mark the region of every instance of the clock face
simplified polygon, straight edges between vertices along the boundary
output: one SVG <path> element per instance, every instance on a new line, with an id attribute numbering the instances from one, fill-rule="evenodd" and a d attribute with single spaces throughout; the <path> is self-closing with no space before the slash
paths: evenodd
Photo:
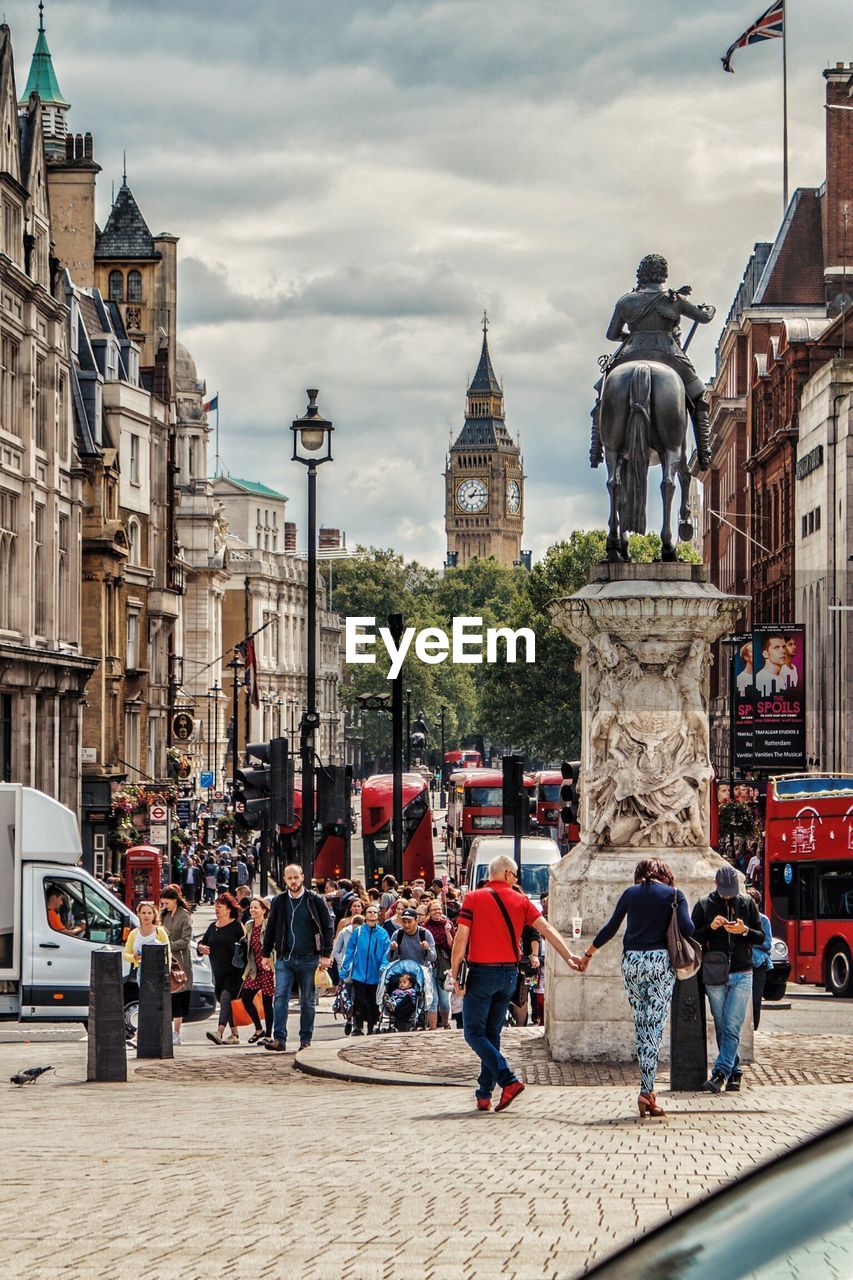
<path id="1" fill-rule="evenodd" d="M 507 482 L 506 495 L 506 504 L 508 512 L 512 514 L 518 513 L 521 503 L 521 493 L 519 484 L 517 480 L 513 479 Z"/>
<path id="2" fill-rule="evenodd" d="M 486 508 L 488 497 L 488 491 L 485 483 L 480 479 L 470 479 L 463 480 L 458 486 L 456 492 L 456 500 L 459 507 L 465 512 L 480 512 Z"/>

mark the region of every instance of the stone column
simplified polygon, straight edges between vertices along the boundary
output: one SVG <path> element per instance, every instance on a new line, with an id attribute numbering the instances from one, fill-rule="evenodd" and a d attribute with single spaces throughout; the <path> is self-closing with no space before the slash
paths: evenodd
<path id="1" fill-rule="evenodd" d="M 705 566 L 671 563 L 594 566 L 589 584 L 573 596 L 551 602 L 548 609 L 555 625 L 578 646 L 582 705 L 581 792 L 581 840 L 552 872 L 549 917 L 564 936 L 570 936 L 573 916 L 583 917 L 581 945 L 585 949 L 610 915 L 622 891 L 632 883 L 635 866 L 644 857 L 660 857 L 669 864 L 690 905 L 713 889 L 715 871 L 723 861 L 708 845 L 710 763 L 708 745 L 708 709 L 710 643 L 733 630 L 746 600 L 724 595 L 708 582 Z M 585 976 L 572 973 L 548 950 L 546 982 L 546 1034 L 554 1060 L 629 1062 L 635 1056 L 633 1023 L 621 976 L 621 932 L 595 956 Z M 741 1057 L 749 1061 L 752 1045 L 751 1019 L 744 1023 Z M 661 1060 L 667 1060 L 669 1041 L 666 1032 Z"/>

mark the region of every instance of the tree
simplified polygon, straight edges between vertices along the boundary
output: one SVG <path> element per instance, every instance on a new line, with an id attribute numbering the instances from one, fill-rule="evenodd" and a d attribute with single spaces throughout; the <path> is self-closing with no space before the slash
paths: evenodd
<path id="1" fill-rule="evenodd" d="M 580 678 L 575 668 L 577 649 L 552 623 L 546 609 L 550 601 L 571 595 L 587 583 L 592 566 L 604 558 L 606 535 L 603 530 L 574 531 L 568 540 L 553 545 L 526 577 L 525 589 L 514 608 L 511 627 L 529 626 L 536 635 L 536 664 L 520 664 L 483 667 L 479 682 L 480 708 L 483 732 L 499 740 L 507 748 L 523 750 L 530 760 L 556 761 L 562 758 L 579 758 L 581 733 Z M 660 556 L 660 538 L 657 534 L 632 535 L 628 546 L 634 562 L 651 562 Z M 700 559 L 690 546 L 681 543 L 678 558 L 693 561 Z"/>

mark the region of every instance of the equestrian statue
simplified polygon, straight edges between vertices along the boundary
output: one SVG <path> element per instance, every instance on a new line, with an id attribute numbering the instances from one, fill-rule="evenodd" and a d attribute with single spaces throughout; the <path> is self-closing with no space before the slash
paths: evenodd
<path id="1" fill-rule="evenodd" d="M 677 476 L 681 487 L 678 537 L 687 541 L 694 535 L 689 510 L 690 475 L 686 450 L 688 411 L 692 419 L 700 470 L 706 470 L 710 462 L 709 411 L 705 388 L 686 352 L 698 324 L 706 324 L 714 318 L 715 307 L 689 302 L 690 286 L 667 290 L 668 263 L 658 254 L 644 256 L 638 267 L 636 288 L 618 300 L 605 337 L 621 346 L 602 362 L 603 376 L 596 385 L 599 398 L 592 412 L 591 467 L 606 463 L 611 507 L 605 557 L 610 562 L 628 561 L 628 533 L 646 531 L 646 492 L 649 466 L 659 461 L 662 468 L 661 492 L 663 502 L 662 561 L 675 561 L 677 552 L 671 529 L 671 511 Z M 684 316 L 694 322 L 683 347 L 679 323 Z"/>

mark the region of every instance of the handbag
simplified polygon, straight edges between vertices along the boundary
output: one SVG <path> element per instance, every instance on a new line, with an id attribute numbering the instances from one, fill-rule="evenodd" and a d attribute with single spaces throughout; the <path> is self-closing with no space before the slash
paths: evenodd
<path id="1" fill-rule="evenodd" d="M 315 974 L 315 987 L 318 989 L 330 989 L 334 984 L 332 978 L 327 969 L 318 965 Z"/>
<path id="2" fill-rule="evenodd" d="M 232 959 L 232 966 L 242 972 L 245 968 L 248 961 L 247 945 L 244 937 L 235 943 Z"/>
<path id="3" fill-rule="evenodd" d="M 701 948 L 691 939 L 685 937 L 680 928 L 677 915 L 677 890 L 673 897 L 671 917 L 666 936 L 667 948 L 672 965 L 679 980 L 686 980 L 696 975 L 703 963 Z"/>
<path id="4" fill-rule="evenodd" d="M 187 976 L 179 961 L 173 955 L 169 973 L 170 992 L 175 993 L 185 986 L 187 980 Z"/>
<path id="5" fill-rule="evenodd" d="M 704 954 L 702 962 L 702 977 L 704 986 L 722 986 L 728 982 L 730 974 L 730 957 L 727 952 L 717 951 L 709 951 Z"/>

